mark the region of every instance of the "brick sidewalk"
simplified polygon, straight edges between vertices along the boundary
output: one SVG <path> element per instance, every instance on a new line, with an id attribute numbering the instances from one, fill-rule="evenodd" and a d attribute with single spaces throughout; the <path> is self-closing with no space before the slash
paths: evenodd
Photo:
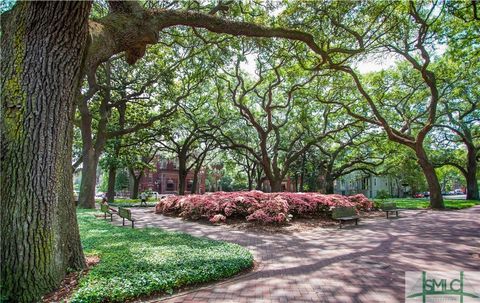
<path id="1" fill-rule="evenodd" d="M 260 267 L 254 272 L 238 278 L 204 287 L 196 290 L 156 299 L 149 302 L 353 302 L 404 302 L 404 271 L 458 271 L 463 270 L 480 271 L 480 260 L 477 255 L 480 251 L 480 206 L 465 210 L 459 211 L 404 211 L 399 219 L 389 219 L 379 218 L 362 220 L 358 227 L 348 227 L 343 229 L 319 228 L 299 233 L 285 234 L 273 234 L 234 230 L 225 227 L 186 221 L 154 214 L 152 209 L 132 209 L 138 227 L 158 227 L 168 230 L 185 232 L 196 236 L 200 236 L 237 243 L 248 248 L 253 254 Z M 117 219 L 113 223 L 121 225 L 121 221 Z"/>

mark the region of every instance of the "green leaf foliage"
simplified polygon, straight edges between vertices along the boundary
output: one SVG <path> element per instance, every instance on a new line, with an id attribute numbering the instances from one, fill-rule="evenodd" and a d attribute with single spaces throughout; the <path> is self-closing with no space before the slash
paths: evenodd
<path id="1" fill-rule="evenodd" d="M 187 234 L 175 232 L 169 232 L 156 228 L 132 228 L 114 226 L 109 222 L 93 216 L 98 213 L 93 211 L 79 210 L 78 217 L 82 242 L 86 255 L 99 255 L 100 263 L 95 266 L 80 280 L 78 289 L 71 299 L 71 303 L 121 302 L 142 296 L 146 296 L 156 293 L 170 293 L 184 286 L 209 282 L 232 276 L 243 270 L 253 266 L 253 257 L 248 250 L 238 245 L 224 242 L 194 237 Z"/>

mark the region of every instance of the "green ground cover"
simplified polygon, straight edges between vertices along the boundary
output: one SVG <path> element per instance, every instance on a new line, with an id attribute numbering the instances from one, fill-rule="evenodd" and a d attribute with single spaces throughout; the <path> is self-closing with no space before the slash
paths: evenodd
<path id="1" fill-rule="evenodd" d="M 390 198 L 388 199 L 374 199 L 375 202 L 380 204 L 384 201 L 392 202 L 396 202 L 396 206 L 399 208 L 418 209 L 423 209 L 428 208 L 429 204 L 429 200 L 426 198 Z M 472 207 L 476 205 L 480 205 L 480 201 L 472 200 L 464 200 L 448 199 L 448 198 L 443 200 L 447 209 L 460 209 Z"/>
<path id="2" fill-rule="evenodd" d="M 78 210 L 77 214 L 84 251 L 86 255 L 95 255 L 100 257 L 100 263 L 93 267 L 86 276 L 81 278 L 78 289 L 74 294 L 71 302 L 123 302 L 129 299 L 156 293 L 171 293 L 180 287 L 213 281 L 232 276 L 245 269 L 250 268 L 253 264 L 253 257 L 247 249 L 235 244 L 194 237 L 184 233 L 169 232 L 156 228 L 142 228 L 134 229 L 114 226 L 110 222 L 94 216 L 100 212 L 89 210 Z"/>
<path id="3" fill-rule="evenodd" d="M 124 207 L 139 207 L 144 206 L 140 204 L 140 199 L 127 199 L 115 198 L 114 202 L 113 203 L 109 203 L 110 206 L 114 206 L 119 207 L 119 206 Z M 147 199 L 147 206 L 150 207 L 154 207 L 158 202 L 159 201 L 154 199 L 156 198 L 151 197 Z M 101 199 L 96 199 L 97 203 L 101 203 Z"/>

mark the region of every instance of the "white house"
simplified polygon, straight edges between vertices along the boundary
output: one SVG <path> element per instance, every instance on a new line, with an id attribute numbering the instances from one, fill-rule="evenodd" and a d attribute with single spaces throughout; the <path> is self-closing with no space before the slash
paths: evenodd
<path id="1" fill-rule="evenodd" d="M 372 174 L 368 174 L 360 171 L 355 171 L 336 180 L 334 184 L 334 194 L 351 195 L 360 193 L 369 198 L 376 198 L 380 191 L 384 191 L 393 197 L 404 197 L 409 188 L 403 186 L 399 180 L 388 176 L 377 176 Z"/>

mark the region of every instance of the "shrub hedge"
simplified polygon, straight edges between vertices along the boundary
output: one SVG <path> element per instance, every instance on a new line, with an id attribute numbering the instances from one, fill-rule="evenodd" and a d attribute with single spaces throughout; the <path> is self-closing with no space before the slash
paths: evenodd
<path id="1" fill-rule="evenodd" d="M 155 212 L 161 214 L 171 214 L 180 216 L 189 219 L 197 219 L 204 218 L 209 220 L 213 223 L 224 222 L 230 217 L 237 217 L 244 218 L 248 221 L 254 221 L 262 223 L 284 223 L 293 217 L 330 216 L 332 207 L 349 206 L 354 206 L 359 210 L 367 211 L 373 208 L 373 203 L 361 194 L 352 196 L 332 195 L 325 195 L 317 193 L 292 193 L 288 192 L 276 193 L 264 193 L 260 191 L 251 191 L 249 192 L 221 192 L 209 193 L 202 195 L 170 196 L 163 199 L 156 205 Z"/>

